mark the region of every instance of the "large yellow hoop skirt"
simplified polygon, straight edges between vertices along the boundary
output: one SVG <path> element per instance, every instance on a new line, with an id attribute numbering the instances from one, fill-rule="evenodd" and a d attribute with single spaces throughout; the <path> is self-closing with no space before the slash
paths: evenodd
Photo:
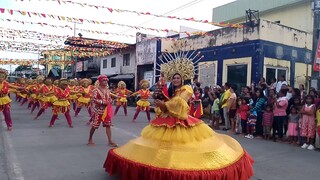
<path id="1" fill-rule="evenodd" d="M 110 150 L 104 165 L 106 171 L 112 174 L 120 173 L 121 179 L 139 180 L 143 179 L 154 180 L 159 180 L 166 179 L 172 180 L 179 179 L 188 180 L 209 179 L 218 180 L 222 179 L 231 180 L 248 180 L 253 174 L 252 166 L 253 160 L 250 156 L 241 146 L 238 142 L 229 136 L 216 133 L 208 126 L 196 118 L 190 117 L 186 120 L 181 120 L 171 117 L 163 118 L 159 117 L 151 122 L 151 124 L 145 127 L 142 131 L 141 136 L 128 142 L 127 144 L 118 148 Z"/>

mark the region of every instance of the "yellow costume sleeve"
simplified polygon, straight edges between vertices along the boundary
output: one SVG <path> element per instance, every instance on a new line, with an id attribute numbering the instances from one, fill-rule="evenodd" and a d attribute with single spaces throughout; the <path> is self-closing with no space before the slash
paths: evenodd
<path id="1" fill-rule="evenodd" d="M 170 101 L 165 102 L 166 107 L 169 115 L 177 118 L 182 120 L 186 120 L 188 118 L 188 114 L 190 110 L 188 103 L 188 100 L 192 97 L 193 91 L 191 87 L 189 86 L 183 86 L 180 91 L 180 92 L 176 94 L 176 96 L 169 100 Z"/>

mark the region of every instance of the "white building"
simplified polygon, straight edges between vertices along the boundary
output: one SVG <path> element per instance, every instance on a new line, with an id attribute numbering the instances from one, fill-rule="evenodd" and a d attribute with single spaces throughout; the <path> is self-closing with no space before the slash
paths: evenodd
<path id="1" fill-rule="evenodd" d="M 105 57 L 101 57 L 100 60 L 101 64 L 100 65 L 100 74 L 104 74 L 111 77 L 108 78 L 110 79 L 110 83 L 116 84 L 118 81 L 122 80 L 126 82 L 128 89 L 132 89 L 133 90 L 137 89 L 136 76 L 137 69 L 136 60 L 136 53 L 135 48 L 134 48 L 126 50 L 122 50 L 122 51 Z"/>

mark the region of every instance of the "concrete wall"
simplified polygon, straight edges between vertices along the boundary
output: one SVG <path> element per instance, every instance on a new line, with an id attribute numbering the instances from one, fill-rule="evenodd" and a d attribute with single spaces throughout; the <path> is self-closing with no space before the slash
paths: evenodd
<path id="1" fill-rule="evenodd" d="M 260 20 L 260 26 L 259 39 L 264 40 L 286 45 L 295 47 L 300 48 L 306 48 L 311 50 L 312 48 L 312 34 L 302 31 L 285 26 L 280 25 L 269 21 L 264 20 Z"/>
<path id="2" fill-rule="evenodd" d="M 268 0 L 266 3 L 266 0 L 239 0 L 232 3 L 227 4 L 223 6 L 219 7 L 213 9 L 213 21 L 216 22 L 242 23 L 246 20 L 245 14 L 245 10 L 251 9 L 254 10 L 260 10 L 259 14 L 261 19 L 266 19 L 273 22 L 276 21 L 280 21 L 280 24 L 301 30 L 311 33 L 313 32 L 313 15 L 311 5 L 311 0 Z"/>

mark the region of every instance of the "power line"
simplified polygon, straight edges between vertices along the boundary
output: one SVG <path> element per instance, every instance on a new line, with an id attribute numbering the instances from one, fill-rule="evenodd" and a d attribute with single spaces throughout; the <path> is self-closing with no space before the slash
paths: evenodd
<path id="1" fill-rule="evenodd" d="M 169 15 L 169 14 L 178 12 L 184 9 L 199 3 L 202 1 L 205 1 L 203 0 L 195 0 L 191 1 L 183 5 L 173 9 L 161 15 Z M 144 24 L 152 21 L 158 17 L 154 17 L 156 18 L 153 18 L 147 21 L 143 22 L 136 26 L 140 26 Z M 120 32 L 123 33 L 127 32 L 133 29 L 127 29 L 127 30 Z"/>

